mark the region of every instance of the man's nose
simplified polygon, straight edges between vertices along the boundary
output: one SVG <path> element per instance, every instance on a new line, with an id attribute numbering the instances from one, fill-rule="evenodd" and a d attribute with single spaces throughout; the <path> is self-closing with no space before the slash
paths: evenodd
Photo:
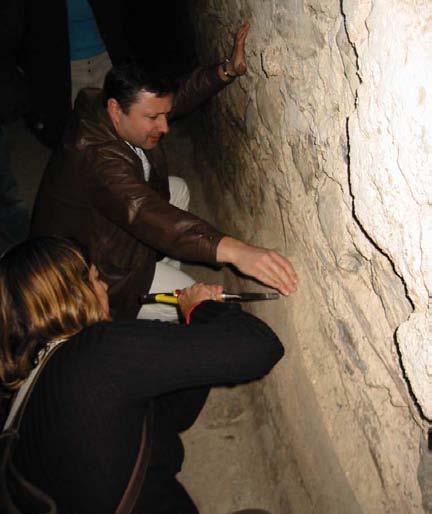
<path id="1" fill-rule="evenodd" d="M 168 133 L 169 129 L 167 117 L 165 116 L 160 116 L 158 121 L 158 125 L 159 131 L 165 134 Z"/>

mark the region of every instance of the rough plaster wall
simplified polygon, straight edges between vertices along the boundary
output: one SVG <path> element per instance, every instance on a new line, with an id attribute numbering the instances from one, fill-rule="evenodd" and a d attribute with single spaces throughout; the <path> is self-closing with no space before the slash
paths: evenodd
<path id="1" fill-rule="evenodd" d="M 430 454 L 425 447 L 426 417 L 431 417 L 430 312 L 427 307 L 431 290 L 431 154 L 432 142 L 430 78 L 432 10 L 430 2 L 394 0 L 194 0 L 192 13 L 202 62 L 210 62 L 229 54 L 233 27 L 246 17 L 253 25 L 248 42 L 249 73 L 213 100 L 194 135 L 196 146 L 195 166 L 199 170 L 212 217 L 223 230 L 255 244 L 278 249 L 292 260 L 302 280 L 298 294 L 271 306 L 257 305 L 253 308 L 273 326 L 286 345 L 287 355 L 267 380 L 246 389 L 254 409 L 255 429 L 249 446 L 262 449 L 264 464 L 242 470 L 253 479 L 255 491 L 275 513 L 364 514 L 432 512 Z M 241 280 L 227 273 L 225 287 L 239 288 Z M 207 505 L 202 514 L 223 512 Z"/>

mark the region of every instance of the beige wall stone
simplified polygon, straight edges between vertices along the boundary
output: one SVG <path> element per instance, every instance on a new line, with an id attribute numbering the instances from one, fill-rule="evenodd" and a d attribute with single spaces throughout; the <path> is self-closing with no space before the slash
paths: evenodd
<path id="1" fill-rule="evenodd" d="M 430 456 L 425 446 L 426 417 L 432 419 L 432 334 L 429 298 L 432 292 L 432 133 L 431 110 L 432 4 L 426 1 L 380 0 L 193 0 L 193 16 L 201 62 L 216 61 L 229 54 L 234 28 L 246 17 L 252 26 L 248 42 L 249 72 L 215 98 L 192 128 L 195 150 L 187 167 L 196 169 L 211 218 L 228 233 L 253 243 L 277 249 L 291 259 L 301 277 L 300 289 L 294 296 L 269 305 L 254 305 L 254 311 L 267 320 L 283 340 L 288 355 L 266 380 L 244 389 L 253 410 L 254 431 L 247 434 L 250 447 L 260 449 L 261 466 L 243 469 L 265 506 L 277 514 L 301 513 L 334 514 L 399 514 L 431 512 Z M 227 272 L 225 287 L 260 288 Z M 202 508 L 202 514 L 223 514 L 209 504 Z"/>

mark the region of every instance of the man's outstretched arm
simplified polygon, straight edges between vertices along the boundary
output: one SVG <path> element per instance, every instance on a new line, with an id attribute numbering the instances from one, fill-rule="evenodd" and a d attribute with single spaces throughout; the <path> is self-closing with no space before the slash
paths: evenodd
<path id="1" fill-rule="evenodd" d="M 190 75 L 180 82 L 179 88 L 175 96 L 173 107 L 169 115 L 171 121 L 188 114 L 212 96 L 216 94 L 227 85 L 232 82 L 234 78 L 245 74 L 247 70 L 245 51 L 245 46 L 247 35 L 249 31 L 249 23 L 244 22 L 236 34 L 233 50 L 231 56 L 225 63 L 210 67 L 199 67 L 193 71 Z"/>
<path id="2" fill-rule="evenodd" d="M 286 295 L 294 293 L 297 289 L 298 277 L 293 267 L 289 261 L 275 251 L 249 245 L 231 237 L 225 236 L 220 241 L 217 247 L 217 254 L 216 258 L 219 263 L 228 263 L 233 265 L 242 273 L 252 277 Z"/>

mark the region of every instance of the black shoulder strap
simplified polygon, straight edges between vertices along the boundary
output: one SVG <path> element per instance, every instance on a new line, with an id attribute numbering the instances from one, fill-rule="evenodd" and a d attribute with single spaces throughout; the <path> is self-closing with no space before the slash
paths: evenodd
<path id="1" fill-rule="evenodd" d="M 148 412 L 143 422 L 143 426 L 139 450 L 135 464 L 126 489 L 123 495 L 120 503 L 116 510 L 115 514 L 131 514 L 138 498 L 143 484 L 150 459 L 151 443 L 151 437 L 153 421 L 153 402 L 150 400 Z M 33 377 L 28 389 L 17 410 L 13 420 L 8 429 L 8 431 L 18 432 L 25 408 L 39 376 L 49 360 L 63 343 L 60 343 L 53 348 L 45 357 L 39 366 L 39 368 Z"/>
<path id="2" fill-rule="evenodd" d="M 51 348 L 44 356 L 42 360 L 33 374 L 27 378 L 26 385 L 27 389 L 19 400 L 20 402 L 12 416 L 12 420 L 7 429 L 2 431 L 0 435 L 0 510 L 2 513 L 9 514 L 31 513 L 36 514 L 57 514 L 57 509 L 54 500 L 24 478 L 14 464 L 12 458 L 14 447 L 24 410 L 37 380 L 48 361 L 62 343 L 58 343 L 55 347 Z M 17 401 L 16 396 L 13 401 Z"/>

